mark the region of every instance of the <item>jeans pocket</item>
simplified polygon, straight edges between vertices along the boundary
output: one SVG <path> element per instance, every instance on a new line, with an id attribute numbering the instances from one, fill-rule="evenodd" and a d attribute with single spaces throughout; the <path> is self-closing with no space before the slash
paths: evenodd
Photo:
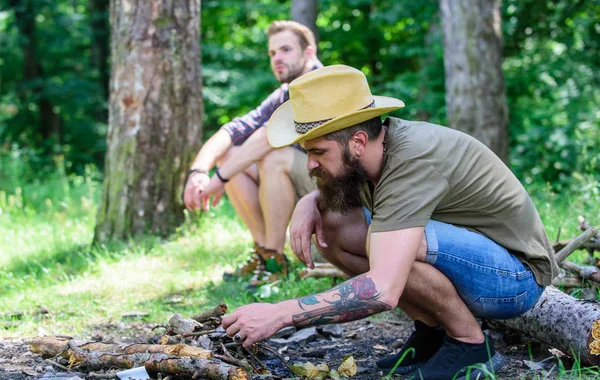
<path id="1" fill-rule="evenodd" d="M 513 318 L 525 312 L 528 308 L 527 302 L 528 298 L 528 292 L 526 291 L 514 297 L 480 297 L 475 301 L 468 305 L 468 307 L 475 316 L 487 318 L 502 319 L 508 319 Z"/>

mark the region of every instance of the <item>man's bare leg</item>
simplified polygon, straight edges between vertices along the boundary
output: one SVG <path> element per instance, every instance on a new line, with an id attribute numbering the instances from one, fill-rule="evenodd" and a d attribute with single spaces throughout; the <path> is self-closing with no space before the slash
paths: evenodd
<path id="1" fill-rule="evenodd" d="M 296 197 L 294 188 L 290 176 L 294 155 L 293 148 L 287 147 L 272 151 L 262 159 L 258 166 L 260 182 L 259 191 L 258 189 L 261 210 L 264 219 L 265 237 L 265 248 L 272 249 L 279 253 L 283 252 L 286 236 L 286 230 L 296 203 Z"/>
<path id="2" fill-rule="evenodd" d="M 256 165 L 252 165 L 244 171 L 233 177 L 225 185 L 225 190 L 232 205 L 242 220 L 249 230 L 254 240 L 258 245 L 263 246 L 266 244 L 266 237 L 265 224 L 262 213 L 259 200 L 258 169 Z M 236 148 L 234 147 L 229 150 L 223 160 L 226 161 Z"/>
<path id="3" fill-rule="evenodd" d="M 424 262 L 427 250 L 426 243 L 422 246 L 411 271 L 398 306 L 412 319 L 419 320 L 430 326 L 442 325 L 448 334 L 458 340 L 469 343 L 480 343 L 484 341 L 484 337 L 477 321 L 458 294 L 454 286 L 447 277 L 431 265 Z M 353 276 L 367 272 L 369 268 L 366 246 L 367 236 L 367 229 L 362 209 L 354 209 L 345 215 L 328 213 L 323 216 L 323 223 L 325 238 L 329 248 L 318 247 L 324 257 L 347 274 Z"/>

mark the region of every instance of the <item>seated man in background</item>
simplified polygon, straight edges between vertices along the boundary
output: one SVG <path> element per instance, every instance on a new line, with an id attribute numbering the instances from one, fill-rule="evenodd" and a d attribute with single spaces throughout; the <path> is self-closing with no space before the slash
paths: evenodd
<path id="1" fill-rule="evenodd" d="M 482 331 L 475 317 L 503 319 L 519 316 L 532 308 L 558 271 L 551 246 L 534 204 L 519 181 L 497 156 L 479 141 L 459 131 L 424 122 L 407 121 L 391 117 L 382 123 L 380 115 L 405 106 L 399 99 L 371 95 L 364 73 L 347 66 L 335 65 L 309 73 L 290 84 L 290 99 L 273 114 L 267 129 L 269 142 L 277 148 L 300 142 L 308 153 L 308 169 L 317 180 L 318 190 L 302 198 L 295 208 L 290 227 L 291 247 L 301 261 L 311 266 L 310 240 L 313 233 L 324 257 L 353 278 L 329 291 L 275 304 L 258 303 L 240 307 L 223 319 L 223 328 L 246 347 L 267 338 L 283 327 L 347 322 L 398 307 L 414 320 L 416 329 L 399 354 L 378 361 L 377 365 L 388 372 L 403 357 L 396 371 L 415 379 L 450 379 L 467 375 L 467 367 L 478 366 L 469 374 L 472 378 L 496 371 L 503 365 L 503 357 L 495 351 L 492 339 Z"/>
<path id="2" fill-rule="evenodd" d="M 201 148 L 191 167 L 184 191 L 184 203 L 188 209 L 209 209 L 210 197 L 214 195 L 213 206 L 218 202 L 225 190 L 234 208 L 248 228 L 254 240 L 254 251 L 248 262 L 233 273 L 226 273 L 225 277 L 252 275 L 250 286 L 257 286 L 277 280 L 281 276 L 287 275 L 288 265 L 283 253 L 287 226 L 297 200 L 315 189 L 314 183 L 309 177 L 305 169 L 307 157 L 305 152 L 298 147 L 272 148 L 268 143 L 264 126 L 274 111 L 289 98 L 288 83 L 302 75 L 323 66 L 317 58 L 317 49 L 313 33 L 305 26 L 295 21 L 273 21 L 267 30 L 270 62 L 274 75 L 281 85 L 254 110 L 222 126 Z M 219 165 L 212 179 L 207 174 L 215 165 Z"/>

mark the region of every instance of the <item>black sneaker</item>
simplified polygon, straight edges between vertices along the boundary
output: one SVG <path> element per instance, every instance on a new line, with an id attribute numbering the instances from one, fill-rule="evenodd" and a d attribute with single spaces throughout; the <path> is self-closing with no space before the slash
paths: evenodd
<path id="1" fill-rule="evenodd" d="M 430 327 L 419 321 L 414 321 L 415 330 L 410 336 L 398 354 L 388 356 L 377 361 L 375 364 L 385 372 L 389 372 L 400 362 L 393 372 L 397 374 L 406 374 L 415 370 L 433 356 L 439 349 L 443 345 L 446 334 L 445 330 L 440 326 L 434 327 Z"/>
<path id="2" fill-rule="evenodd" d="M 406 379 L 413 380 L 443 380 L 482 379 L 499 370 L 504 365 L 504 359 L 501 354 L 495 351 L 492 338 L 484 334 L 485 336 L 485 342 L 478 344 L 470 344 L 459 341 L 446 335 L 444 343 L 434 356 L 418 369 L 409 375 Z"/>

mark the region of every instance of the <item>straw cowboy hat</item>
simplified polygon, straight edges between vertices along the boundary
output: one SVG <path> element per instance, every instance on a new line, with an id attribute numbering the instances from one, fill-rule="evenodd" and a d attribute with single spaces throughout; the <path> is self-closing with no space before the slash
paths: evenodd
<path id="1" fill-rule="evenodd" d="M 281 105 L 273 114 L 267 125 L 267 134 L 270 144 L 276 148 L 285 146 L 322 136 L 335 131 L 346 128 L 405 106 L 400 99 L 372 95 L 365 76 L 361 71 L 345 65 L 333 65 L 312 71 L 292 81 L 289 86 L 290 100 Z"/>

